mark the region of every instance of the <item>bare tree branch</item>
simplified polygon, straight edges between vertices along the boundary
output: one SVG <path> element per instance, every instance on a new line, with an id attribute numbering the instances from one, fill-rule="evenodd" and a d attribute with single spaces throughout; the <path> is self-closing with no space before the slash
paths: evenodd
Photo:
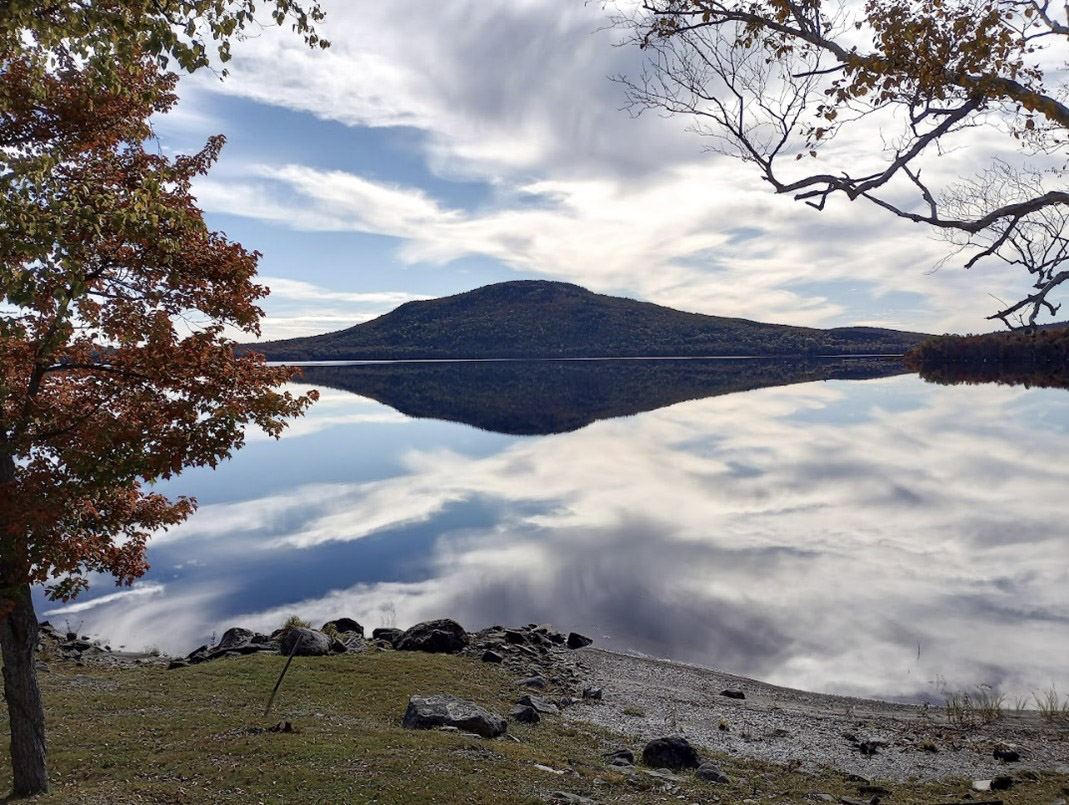
<path id="1" fill-rule="evenodd" d="M 825 0 L 644 0 L 640 11 L 616 19 L 647 54 L 647 72 L 638 80 L 623 79 L 633 114 L 650 108 L 693 117 L 696 131 L 715 142 L 712 149 L 753 164 L 772 189 L 822 211 L 834 196 L 869 202 L 901 219 L 935 228 L 965 257 L 966 269 L 992 259 L 1029 272 L 1034 291 L 991 317 L 1032 327 L 1038 314 L 1058 312 L 1049 296 L 1068 279 L 1060 267 L 1069 257 L 1069 192 L 1064 189 L 1064 164 L 1033 171 L 1022 161 L 1030 155 L 1064 155 L 1069 144 L 1069 110 L 1066 87 L 1046 79 L 1035 56 L 1052 41 L 1069 42 L 1069 24 L 1055 18 L 1045 0 L 944 0 L 939 5 L 919 0 L 870 0 L 863 8 Z M 1004 139 L 1003 153 L 1014 154 L 1014 168 L 1004 161 L 955 187 L 938 161 L 947 153 L 976 144 L 961 135 L 971 129 L 986 130 Z M 881 135 L 885 144 L 834 170 L 806 171 L 803 160 L 819 156 L 828 142 L 864 121 Z"/>

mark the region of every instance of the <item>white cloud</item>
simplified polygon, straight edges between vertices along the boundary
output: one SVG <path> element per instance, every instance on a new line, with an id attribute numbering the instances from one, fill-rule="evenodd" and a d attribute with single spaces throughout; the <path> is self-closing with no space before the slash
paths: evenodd
<path id="1" fill-rule="evenodd" d="M 417 295 L 402 291 L 374 292 L 350 292 L 334 291 L 303 281 L 268 275 L 259 275 L 256 282 L 270 287 L 272 297 L 276 300 L 325 301 L 340 301 L 389 309 L 408 301 L 429 298 L 424 295 Z"/>
<path id="2" fill-rule="evenodd" d="M 50 617 L 83 613 L 96 608 L 108 606 L 120 601 L 129 603 L 130 599 L 134 599 L 162 595 L 166 589 L 162 584 L 149 582 L 136 585 L 128 589 L 61 606 L 43 612 L 43 616 Z"/>
<path id="3" fill-rule="evenodd" d="M 982 318 L 996 306 L 990 296 L 1015 297 L 1026 285 L 1015 268 L 960 271 L 954 262 L 930 277 L 948 247 L 925 231 L 863 203 L 838 200 L 822 213 L 772 193 L 746 165 L 702 152 L 703 139 L 686 132 L 687 120 L 647 114 L 636 120 L 621 111 L 622 89 L 606 77 L 637 70 L 642 55 L 632 47 L 614 47 L 621 34 L 607 28 L 599 3 L 564 8 L 550 0 L 523 0 L 504 8 L 470 0 L 442 4 L 415 0 L 401 16 L 388 4 L 330 7 L 325 31 L 334 45 L 326 52 L 310 52 L 294 37 L 271 32 L 242 45 L 229 80 L 191 85 L 248 98 L 356 126 L 410 126 L 421 131 L 425 161 L 440 175 L 486 182 L 496 190 L 493 200 L 467 211 L 439 202 L 423 189 L 294 164 L 231 166 L 234 176 L 200 183 L 196 190 L 207 209 L 234 213 L 309 231 L 374 233 L 398 238 L 400 261 L 443 265 L 459 257 L 484 254 L 525 275 L 567 279 L 601 291 L 626 293 L 689 310 L 798 324 L 869 323 L 935 331 L 991 329 Z M 832 142 L 819 163 L 822 169 L 872 156 L 877 132 L 866 129 Z M 969 174 L 977 148 L 949 152 L 925 169 L 927 176 Z M 989 131 L 966 131 L 961 137 L 986 154 L 1004 148 Z M 288 331 L 314 332 L 318 322 L 289 319 Z M 742 228 L 760 230 L 759 239 L 739 240 L 733 236 Z M 914 297 L 889 297 L 900 290 Z"/>
<path id="4" fill-rule="evenodd" d="M 789 290 L 793 283 L 840 281 L 863 286 L 862 294 L 912 291 L 942 312 L 937 319 L 924 310 L 902 311 L 898 320 L 881 319 L 877 324 L 949 329 L 974 323 L 975 310 L 985 310 L 989 302 L 973 275 L 948 270 L 936 279 L 928 274 L 946 247 L 904 224 L 889 224 L 882 213 L 870 207 L 841 205 L 821 215 L 799 217 L 791 201 L 769 196 L 742 167 L 729 163 L 704 162 L 625 184 L 606 179 L 540 181 L 517 188 L 514 196 L 536 195 L 540 204 L 515 204 L 468 212 L 440 205 L 421 190 L 381 184 L 338 171 L 322 171 L 302 166 L 256 167 L 257 181 L 243 183 L 204 181 L 196 189 L 206 209 L 263 219 L 304 230 L 370 232 L 399 238 L 398 258 L 407 263 L 446 263 L 471 254 L 492 257 L 520 272 L 577 282 L 595 290 L 624 293 L 687 310 L 803 325 L 820 325 L 836 318 L 858 321 L 843 304 L 825 294 Z M 710 197 L 709 187 L 732 175 L 736 189 L 730 199 Z M 306 289 L 281 285 L 281 291 L 302 299 Z M 761 231 L 755 238 L 738 239 L 736 233 L 749 227 Z M 883 234 L 877 247 L 867 234 L 878 228 Z M 347 296 L 323 291 L 325 301 Z"/>

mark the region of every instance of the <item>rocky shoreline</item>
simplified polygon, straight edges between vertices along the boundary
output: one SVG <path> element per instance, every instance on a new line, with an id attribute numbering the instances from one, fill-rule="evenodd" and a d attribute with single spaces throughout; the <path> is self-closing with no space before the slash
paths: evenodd
<path id="1" fill-rule="evenodd" d="M 976 794 L 1037 780 L 1043 775 L 1069 775 L 1069 723 L 1030 712 L 1007 712 L 985 723 L 956 722 L 940 709 L 810 693 L 770 685 L 707 668 L 592 648 L 590 638 L 535 624 L 516 627 L 495 626 L 471 633 L 448 618 L 420 623 L 408 629 L 376 628 L 368 636 L 356 619 L 338 618 L 315 630 L 297 622 L 266 635 L 239 627 L 228 629 L 214 646 L 202 645 L 183 658 L 116 652 L 104 644 L 41 624 L 41 653 L 72 661 L 113 666 L 161 666 L 173 670 L 262 652 L 307 657 L 390 651 L 414 651 L 455 654 L 498 666 L 516 678 L 517 698 L 506 719 L 443 691 L 433 696 L 413 696 L 401 722 L 406 727 L 447 729 L 486 739 L 506 735 L 508 721 L 533 724 L 549 716 L 599 725 L 620 737 L 620 748 L 606 755 L 605 764 L 620 772 L 660 777 L 667 786 L 682 769 L 696 769 L 699 777 L 713 784 L 728 781 L 715 765 L 702 761 L 699 751 L 776 763 L 804 774 L 833 770 L 855 780 L 866 804 L 888 795 L 871 782 L 969 780 Z"/>

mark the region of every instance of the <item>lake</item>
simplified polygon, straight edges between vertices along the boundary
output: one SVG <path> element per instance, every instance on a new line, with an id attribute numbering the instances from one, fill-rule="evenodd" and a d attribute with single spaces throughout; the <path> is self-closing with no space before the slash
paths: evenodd
<path id="1" fill-rule="evenodd" d="M 908 700 L 938 700 L 940 690 L 989 685 L 1014 700 L 1053 686 L 1069 692 L 1069 537 L 1069 392 L 996 385 L 942 386 L 882 361 L 813 362 L 688 360 L 460 363 L 309 367 L 303 382 L 321 389 L 321 400 L 277 442 L 253 432 L 245 448 L 216 470 L 190 470 L 160 489 L 197 497 L 201 509 L 187 523 L 151 541 L 151 571 L 134 588 L 117 590 L 104 578 L 68 607 L 37 600 L 40 617 L 133 649 L 151 645 L 183 655 L 233 624 L 270 631 L 294 612 L 317 625 L 335 616 L 353 616 L 367 628 L 451 616 L 469 628 L 539 622 L 591 635 L 599 646 L 708 665 L 778 684 L 817 691 Z"/>

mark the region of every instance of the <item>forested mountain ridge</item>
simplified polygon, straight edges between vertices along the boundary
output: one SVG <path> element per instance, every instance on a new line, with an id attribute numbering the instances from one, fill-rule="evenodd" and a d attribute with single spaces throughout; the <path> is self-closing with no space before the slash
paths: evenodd
<path id="1" fill-rule="evenodd" d="M 493 284 L 448 297 L 409 302 L 369 322 L 322 335 L 245 345 L 241 349 L 262 352 L 271 360 L 293 361 L 314 360 L 527 358 L 674 356 L 901 354 L 924 338 L 924 334 L 869 327 L 848 327 L 823 330 L 685 312 L 646 302 L 594 293 L 579 286 L 562 282 L 522 280 Z"/>

